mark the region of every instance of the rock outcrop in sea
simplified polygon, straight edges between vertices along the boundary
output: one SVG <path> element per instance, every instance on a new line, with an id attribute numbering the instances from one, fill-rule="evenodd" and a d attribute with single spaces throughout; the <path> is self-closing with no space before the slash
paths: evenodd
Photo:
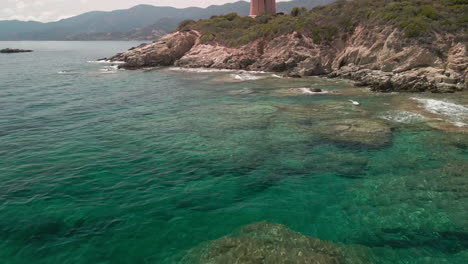
<path id="1" fill-rule="evenodd" d="M 7 49 L 2 49 L 1 48 L 0 53 L 22 53 L 33 52 L 33 50 L 29 50 L 17 49 L 5 48 Z"/>

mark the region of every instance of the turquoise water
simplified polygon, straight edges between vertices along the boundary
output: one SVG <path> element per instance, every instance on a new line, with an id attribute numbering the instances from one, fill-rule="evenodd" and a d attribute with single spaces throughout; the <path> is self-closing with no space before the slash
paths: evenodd
<path id="1" fill-rule="evenodd" d="M 32 48 L 35 53 L 0 55 L 0 258 L 2 263 L 178 263 L 188 250 L 204 242 L 219 238 L 244 225 L 264 221 L 283 224 L 300 233 L 335 242 L 361 245 L 371 249 L 371 263 L 455 263 L 468 263 L 468 138 L 464 127 L 451 128 L 449 122 L 405 119 L 401 121 L 394 112 L 405 113 L 413 95 L 395 94 L 374 94 L 343 81 L 312 78 L 296 80 L 279 78 L 267 73 L 252 74 L 225 72 L 190 72 L 173 69 L 150 69 L 138 71 L 119 71 L 105 64 L 86 62 L 114 54 L 137 44 L 129 42 L 0 42 L 0 48 Z M 374 125 L 382 129 L 339 137 L 341 127 L 350 121 Z M 459 105 L 467 105 L 466 93 L 454 95 L 418 95 L 419 97 L 450 101 Z M 318 87 L 341 94 L 307 95 L 290 88 Z M 361 106 L 352 106 L 350 99 L 359 101 Z"/>

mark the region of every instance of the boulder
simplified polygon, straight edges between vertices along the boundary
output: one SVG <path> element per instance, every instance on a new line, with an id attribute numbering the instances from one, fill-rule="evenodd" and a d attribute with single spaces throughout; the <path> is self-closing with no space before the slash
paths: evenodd
<path id="1" fill-rule="evenodd" d="M 170 34 L 151 44 L 139 46 L 128 51 L 110 58 L 111 61 L 124 61 L 126 64 L 121 65 L 120 68 L 135 69 L 146 67 L 165 66 L 170 66 L 174 64 L 176 60 L 177 60 L 186 54 L 196 43 L 199 37 L 199 33 L 195 31 L 190 31 L 188 32 L 177 32 Z"/>
<path id="2" fill-rule="evenodd" d="M 299 63 L 297 65 L 293 70 L 291 74 L 295 75 L 304 76 L 313 76 L 322 75 L 326 73 L 326 72 L 322 64 L 321 59 L 320 57 L 310 57 Z"/>

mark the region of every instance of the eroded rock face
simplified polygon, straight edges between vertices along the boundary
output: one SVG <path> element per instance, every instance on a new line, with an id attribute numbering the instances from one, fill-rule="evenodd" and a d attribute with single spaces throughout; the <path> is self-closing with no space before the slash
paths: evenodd
<path id="1" fill-rule="evenodd" d="M 230 48 L 222 46 L 218 46 L 203 44 L 199 44 L 187 53 L 175 63 L 176 66 L 194 68 L 208 68 L 231 69 L 246 69 L 256 60 L 252 59 L 255 58 L 259 55 L 256 51 L 256 49 L 251 47 L 237 48 Z M 254 44 L 258 46 L 258 43 Z"/>
<path id="2" fill-rule="evenodd" d="M 120 67 L 128 69 L 136 69 L 145 67 L 164 66 L 168 66 L 172 65 L 189 51 L 197 43 L 199 36 L 198 32 L 192 31 L 188 32 L 177 32 L 170 34 L 151 44 L 141 46 L 110 58 L 113 61 L 124 61 L 125 63 Z"/>
<path id="3" fill-rule="evenodd" d="M 255 71 L 260 71 L 283 72 L 288 71 L 292 74 L 296 74 L 304 76 L 319 75 L 325 74 L 331 72 L 331 62 L 328 54 L 320 50 L 320 47 L 314 44 L 312 39 L 304 37 L 298 33 L 294 33 L 276 38 L 270 41 L 258 40 L 243 46 L 235 48 L 231 48 L 212 44 L 201 44 L 196 46 L 175 63 L 176 66 L 193 68 L 200 67 L 231 69 L 239 69 Z"/>
<path id="4" fill-rule="evenodd" d="M 421 92 L 425 91 L 438 92 L 453 92 L 462 90 L 467 87 L 468 58 L 466 44 L 454 41 L 453 36 L 437 34 L 429 44 L 405 38 L 400 30 L 390 27 L 369 27 L 357 26 L 353 33 L 342 34 L 333 41 L 326 44 L 316 44 L 312 39 L 297 32 L 281 36 L 268 41 L 260 39 L 243 46 L 232 48 L 213 43 L 200 43 L 201 34 L 197 31 L 177 32 L 168 35 L 155 43 L 135 48 L 124 53 L 114 56 L 111 60 L 125 61 L 124 68 L 135 69 L 145 67 L 177 65 L 181 67 L 196 67 L 234 69 L 257 71 L 285 72 L 292 77 L 324 75 L 355 80 L 359 86 L 370 86 L 372 90 L 385 92 L 396 91 Z"/>
<path id="5" fill-rule="evenodd" d="M 359 86 L 370 86 L 372 90 L 385 92 L 396 91 L 421 92 L 427 91 L 434 92 L 453 92 L 463 90 L 465 86 L 463 78 L 466 74 L 467 66 L 466 46 L 461 43 L 454 43 L 451 37 L 438 35 L 431 45 L 423 45 L 415 41 L 407 40 L 399 30 L 387 27 L 378 29 L 372 29 L 361 27 L 357 27 L 346 47 L 338 56 L 334 63 L 334 70 L 329 77 L 340 77 L 355 80 Z"/>
<path id="6" fill-rule="evenodd" d="M 238 232 L 231 235 L 213 241 L 194 249 L 192 249 L 184 259 L 182 263 L 201 264 L 261 264 L 265 263 L 286 264 L 308 264 L 312 263 L 323 264 L 362 264 L 369 263 L 367 249 L 360 247 L 338 245 L 300 234 L 293 231 L 283 225 L 264 222 L 259 222 L 242 227 Z"/>

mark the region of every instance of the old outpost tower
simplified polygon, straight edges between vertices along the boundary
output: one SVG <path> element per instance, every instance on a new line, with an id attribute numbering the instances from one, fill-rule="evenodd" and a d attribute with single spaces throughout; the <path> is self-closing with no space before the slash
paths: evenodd
<path id="1" fill-rule="evenodd" d="M 276 0 L 251 0 L 250 13 L 250 17 L 255 17 L 262 14 L 263 13 L 276 13 Z"/>

